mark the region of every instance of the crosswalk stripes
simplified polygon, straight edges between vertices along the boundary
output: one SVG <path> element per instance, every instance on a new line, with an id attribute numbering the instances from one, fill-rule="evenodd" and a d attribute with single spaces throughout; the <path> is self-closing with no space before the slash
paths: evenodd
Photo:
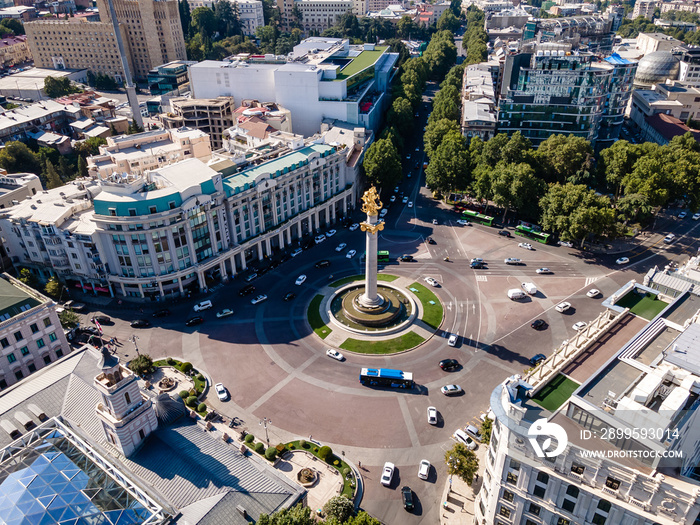
<path id="1" fill-rule="evenodd" d="M 476 277 L 476 281 L 485 282 L 487 282 L 487 276 L 483 275 L 477 275 Z"/>
<path id="2" fill-rule="evenodd" d="M 589 277 L 586 279 L 585 286 L 588 286 L 592 284 L 598 280 L 598 277 Z"/>

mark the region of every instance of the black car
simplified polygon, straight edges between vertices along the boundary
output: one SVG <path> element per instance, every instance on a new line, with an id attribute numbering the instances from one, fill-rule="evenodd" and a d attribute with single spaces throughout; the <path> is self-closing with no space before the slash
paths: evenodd
<path id="1" fill-rule="evenodd" d="M 200 316 L 196 316 L 189 319 L 185 322 L 185 325 L 189 327 L 193 326 L 198 325 L 204 322 L 204 318 Z"/>
<path id="2" fill-rule="evenodd" d="M 157 318 L 169 316 L 171 312 L 170 311 L 170 310 L 166 308 L 155 311 L 152 315 Z"/>
<path id="3" fill-rule="evenodd" d="M 136 328 L 146 328 L 150 326 L 150 322 L 148 320 L 144 319 L 139 319 L 132 321 L 130 324 L 131 327 Z"/>
<path id="4" fill-rule="evenodd" d="M 542 361 L 546 360 L 546 356 L 543 354 L 537 354 L 530 359 L 530 363 L 533 367 L 539 365 Z"/>
<path id="5" fill-rule="evenodd" d="M 91 321 L 94 325 L 95 321 L 96 321 L 100 323 L 102 325 L 109 325 L 114 324 L 111 319 L 107 316 L 101 315 L 96 315 L 91 318 Z"/>
<path id="6" fill-rule="evenodd" d="M 410 255 L 403 255 L 400 257 L 400 261 L 405 262 L 412 262 L 414 261 L 414 257 Z"/>
<path id="7" fill-rule="evenodd" d="M 330 266 L 331 264 L 329 260 L 322 260 L 315 263 L 315 267 L 318 268 L 325 268 Z"/>
<path id="8" fill-rule="evenodd" d="M 537 319 L 531 323 L 531 328 L 538 330 L 542 330 L 546 328 L 547 326 L 547 322 L 542 319 Z"/>
<path id="9" fill-rule="evenodd" d="M 482 269 L 486 268 L 485 263 L 476 261 L 477 262 L 474 262 L 470 263 L 470 268 L 475 269 Z"/>
<path id="10" fill-rule="evenodd" d="M 314 246 L 314 242 L 312 241 L 307 241 L 301 245 L 301 247 L 303 250 L 307 250 Z"/>
<path id="11" fill-rule="evenodd" d="M 101 335 L 98 329 L 94 327 L 88 326 L 84 326 L 86 327 L 81 327 L 80 330 L 83 333 L 97 336 Z"/>
<path id="12" fill-rule="evenodd" d="M 511 237 L 511 235 L 509 231 L 505 230 L 502 230 L 497 233 L 500 235 L 506 237 Z"/>
<path id="13" fill-rule="evenodd" d="M 427 237 L 426 241 L 430 244 L 436 244 L 435 240 L 431 237 Z"/>
<path id="14" fill-rule="evenodd" d="M 457 360 L 453 359 L 445 359 L 439 362 L 439 364 L 440 368 L 445 371 L 449 371 L 457 369 L 460 366 Z"/>
<path id="15" fill-rule="evenodd" d="M 284 301 L 289 301 L 293 300 L 296 296 L 297 295 L 293 292 L 288 292 L 290 293 L 285 294 L 283 298 Z"/>
<path id="16" fill-rule="evenodd" d="M 269 269 L 272 270 L 273 270 L 280 266 L 280 262 L 276 261 L 272 261 L 269 266 Z"/>
<path id="17" fill-rule="evenodd" d="M 244 296 L 252 294 L 256 289 L 254 285 L 248 285 L 240 289 L 239 294 L 240 296 Z"/>
<path id="18" fill-rule="evenodd" d="M 410 487 L 404 486 L 401 490 L 402 497 L 404 509 L 410 512 L 414 510 L 414 504 L 413 493 Z"/>

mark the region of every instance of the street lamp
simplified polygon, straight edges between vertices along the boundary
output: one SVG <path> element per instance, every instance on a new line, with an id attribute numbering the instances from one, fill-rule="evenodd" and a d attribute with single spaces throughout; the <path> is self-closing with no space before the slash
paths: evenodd
<path id="1" fill-rule="evenodd" d="M 268 428 L 268 424 L 271 425 L 271 420 L 266 417 L 261 420 L 260 420 L 259 424 L 263 426 L 265 430 L 267 446 L 269 447 L 270 445 L 269 441 Z"/>
<path id="2" fill-rule="evenodd" d="M 134 345 L 137 355 L 139 355 L 139 350 L 137 345 L 137 341 L 139 338 L 137 335 L 133 334 L 130 340 Z"/>

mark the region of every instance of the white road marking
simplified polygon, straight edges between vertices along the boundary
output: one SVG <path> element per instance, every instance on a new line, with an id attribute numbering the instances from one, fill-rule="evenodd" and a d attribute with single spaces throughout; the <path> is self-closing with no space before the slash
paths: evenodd
<path id="1" fill-rule="evenodd" d="M 585 286 L 588 286 L 592 284 L 598 280 L 598 277 L 588 277 L 585 282 Z"/>
<path id="2" fill-rule="evenodd" d="M 477 275 L 476 277 L 476 281 L 487 282 L 487 280 L 488 280 L 486 275 Z"/>

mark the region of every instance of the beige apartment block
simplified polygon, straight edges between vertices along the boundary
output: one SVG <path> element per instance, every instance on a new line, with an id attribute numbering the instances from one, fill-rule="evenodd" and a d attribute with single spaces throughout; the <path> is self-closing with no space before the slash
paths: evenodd
<path id="1" fill-rule="evenodd" d="M 28 45 L 26 35 L 19 35 L 17 36 L 11 36 L 4 38 L 0 41 L 0 62 L 6 66 L 11 66 L 32 60 L 32 55 Z"/>
<path id="2" fill-rule="evenodd" d="M 156 169 L 169 164 L 191 158 L 195 158 L 205 162 L 211 158 L 211 149 L 209 136 L 200 130 L 185 128 L 178 129 L 156 130 L 136 134 L 113 137 L 107 137 L 107 145 L 100 147 L 100 154 L 86 158 L 90 175 L 106 180 L 113 173 L 141 175 L 147 170 Z"/>
<path id="3" fill-rule="evenodd" d="M 220 149 L 223 144 L 223 132 L 234 125 L 234 98 L 221 96 L 214 99 L 192 99 L 184 97 L 170 99 L 171 112 L 160 116 L 166 128 L 179 128 L 184 126 L 201 130 L 209 135 L 212 149 Z"/>

